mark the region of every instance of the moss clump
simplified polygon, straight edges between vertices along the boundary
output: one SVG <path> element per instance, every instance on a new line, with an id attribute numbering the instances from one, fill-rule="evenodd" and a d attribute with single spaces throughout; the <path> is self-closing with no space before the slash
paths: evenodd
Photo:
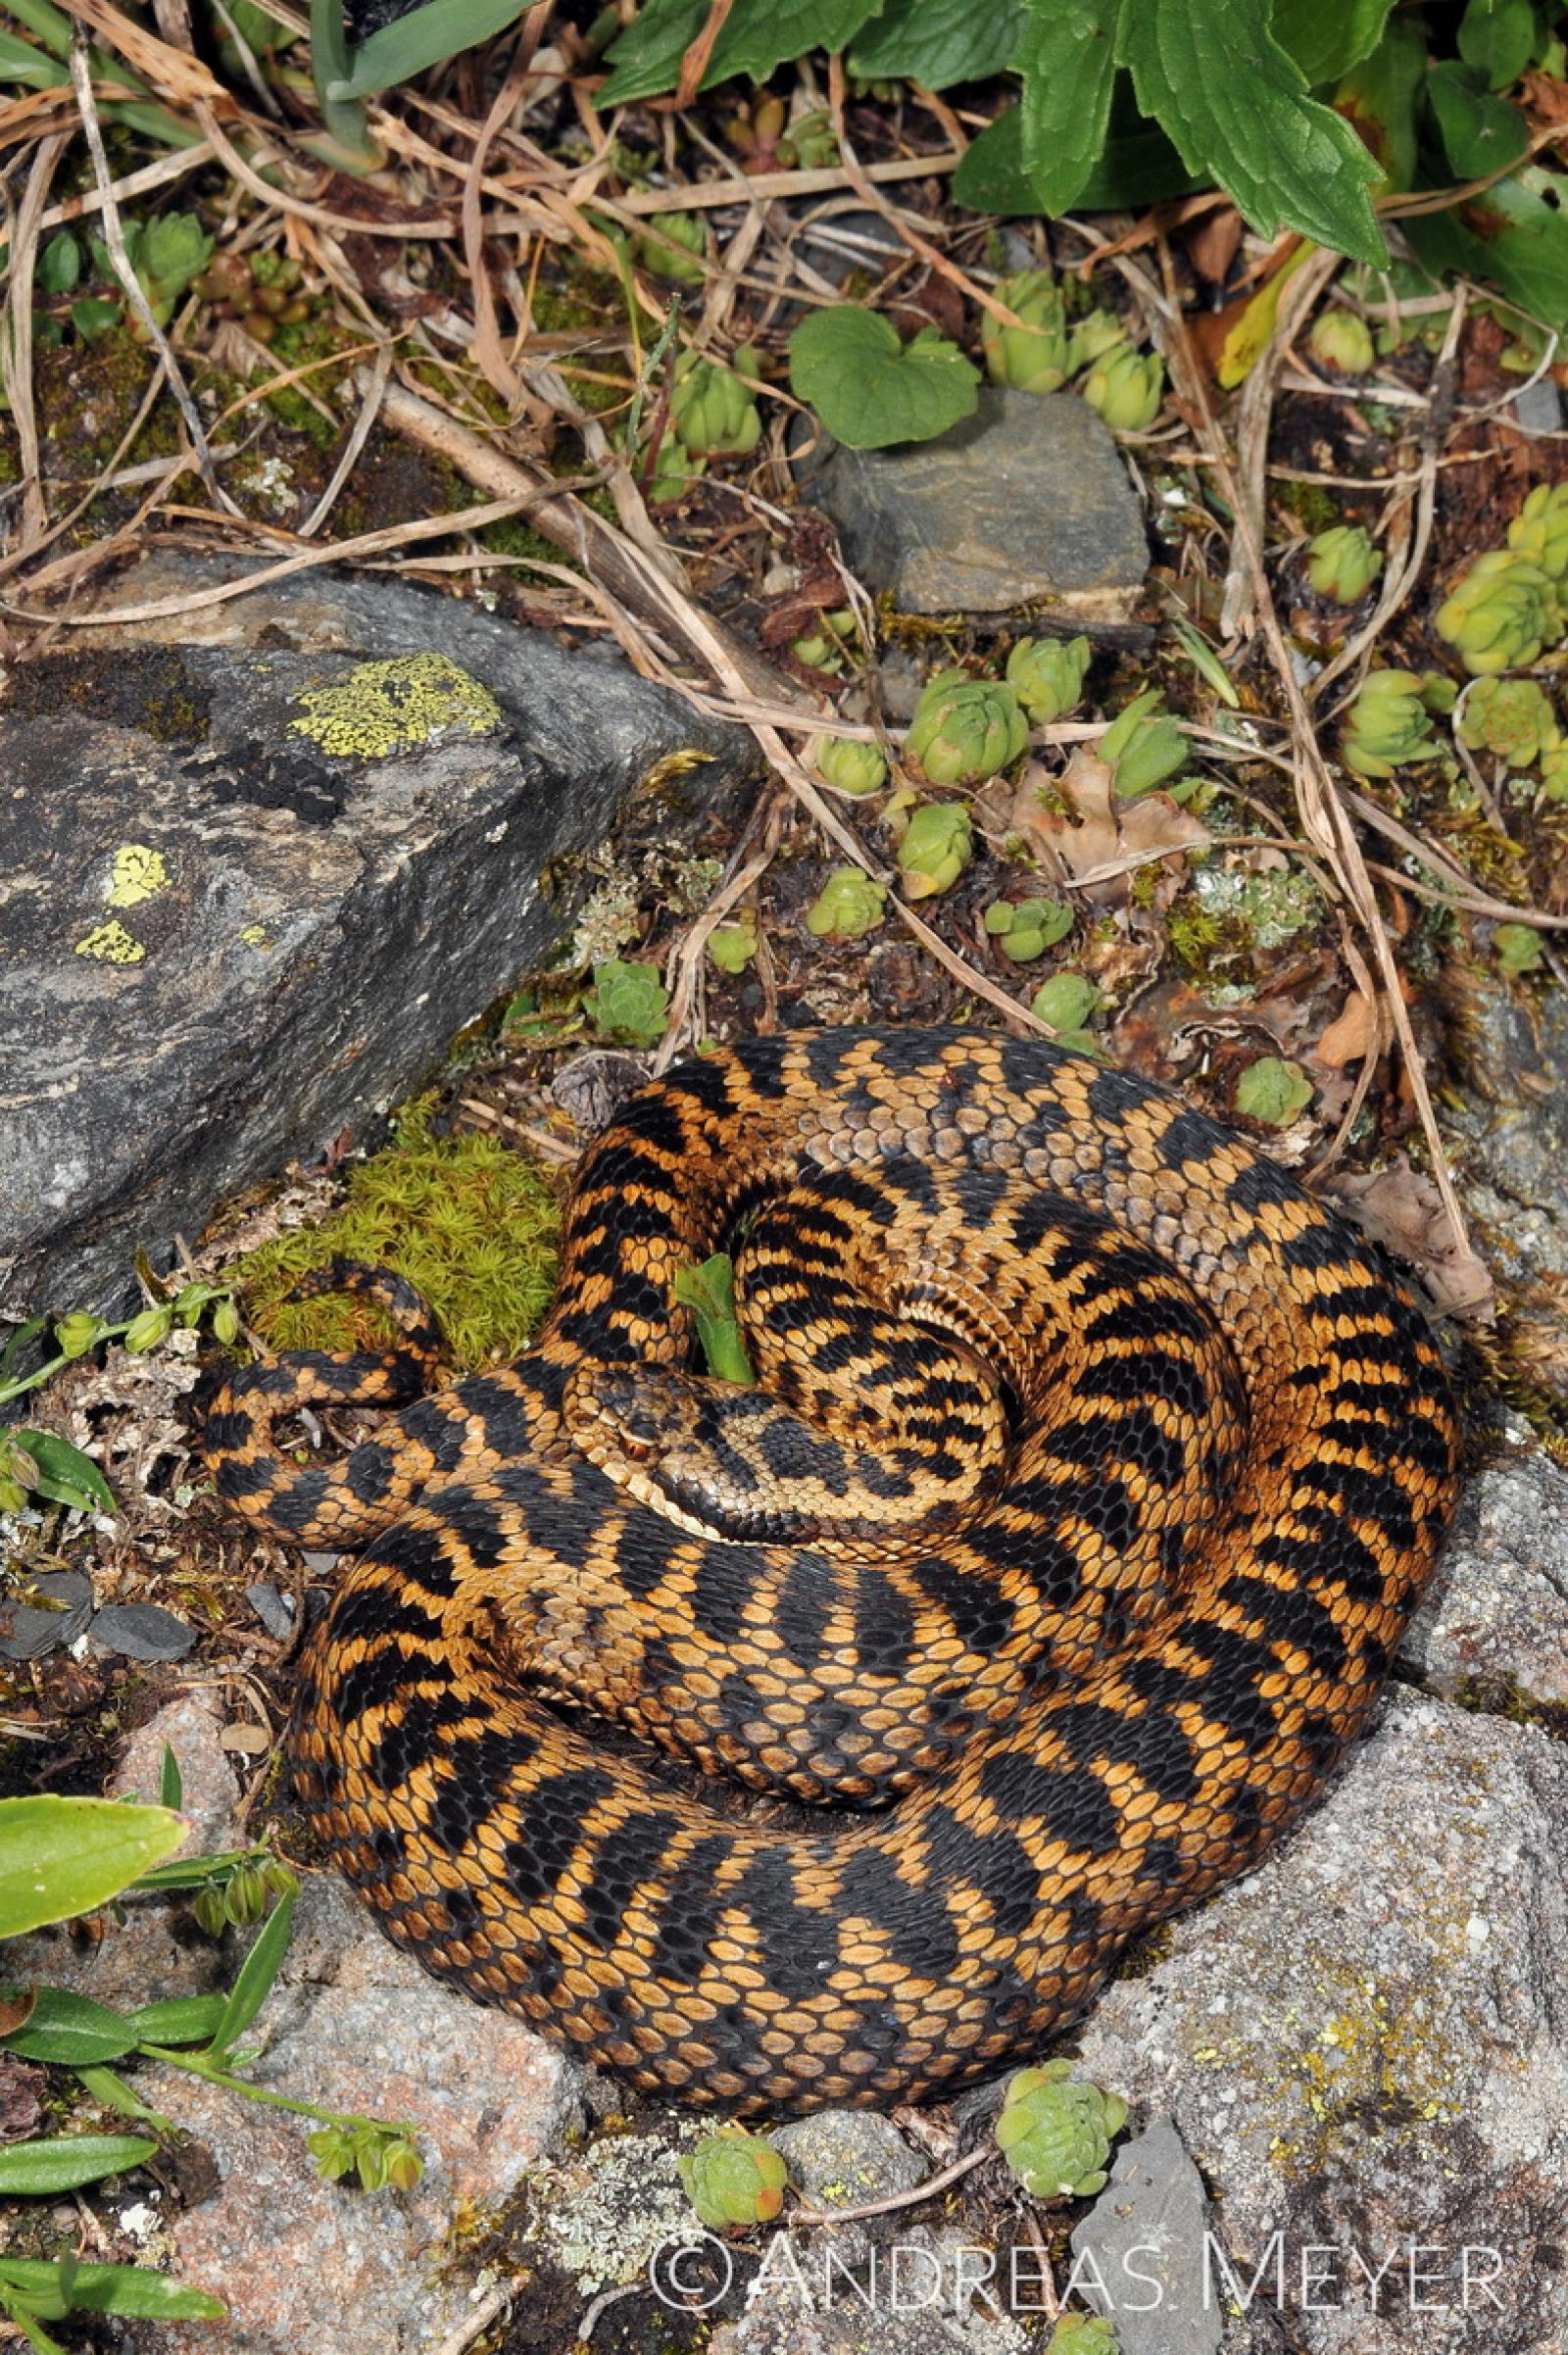
<path id="1" fill-rule="evenodd" d="M 349 1350 L 386 1347 L 388 1324 L 372 1302 L 341 1294 L 289 1302 L 287 1296 L 300 1280 L 340 1255 L 391 1268 L 415 1286 L 439 1320 L 449 1359 L 460 1372 L 513 1357 L 530 1341 L 553 1296 L 561 1207 L 546 1180 L 528 1159 L 493 1139 L 469 1132 L 438 1137 L 431 1133 L 432 1102 L 423 1099 L 403 1111 L 392 1146 L 354 1168 L 344 1203 L 314 1229 L 281 1236 L 248 1255 L 237 1271 L 249 1321 L 272 1348 Z"/>

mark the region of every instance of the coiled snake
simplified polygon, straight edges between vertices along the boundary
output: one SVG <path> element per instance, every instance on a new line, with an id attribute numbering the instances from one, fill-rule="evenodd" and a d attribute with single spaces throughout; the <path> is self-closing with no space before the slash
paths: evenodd
<path id="1" fill-rule="evenodd" d="M 513 1366 L 416 1399 L 333 1468 L 303 1468 L 278 1453 L 271 1423 L 294 1403 L 417 1384 L 429 1343 L 411 1296 L 393 1291 L 410 1348 L 381 1361 L 302 1355 L 234 1374 L 205 1425 L 220 1493 L 245 1516 L 295 1544 L 363 1547 L 306 1652 L 291 1742 L 297 1785 L 314 1825 L 397 1940 L 482 2000 L 506 2005 L 641 2085 L 742 2110 L 930 2095 L 985 2073 L 1067 2024 L 1131 1938 L 1251 1864 L 1305 1805 L 1367 1716 L 1450 1509 L 1456 1436 L 1446 1383 L 1422 1316 L 1378 1255 L 1273 1162 L 1163 1091 L 1046 1045 L 957 1030 L 827 1030 L 756 1040 L 691 1062 L 636 1094 L 583 1160 L 567 1216 L 559 1298 L 535 1346 Z M 726 1390 L 697 1376 L 675 1270 L 729 1246 L 761 1387 Z M 839 1804 L 814 1820 L 709 1794 L 660 1750 L 776 1796 Z M 589 1712 L 641 1739 L 606 1749 Z"/>

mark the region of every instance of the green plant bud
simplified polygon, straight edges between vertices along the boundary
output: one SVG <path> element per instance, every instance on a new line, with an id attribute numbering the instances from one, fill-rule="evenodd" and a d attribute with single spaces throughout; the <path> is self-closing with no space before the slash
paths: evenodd
<path id="1" fill-rule="evenodd" d="M 290 1868 L 277 1859 L 270 1857 L 261 1868 L 264 1884 L 270 1896 L 278 1900 L 298 1895 L 300 1887 L 299 1879 Z"/>
<path id="2" fill-rule="evenodd" d="M 132 1319 L 123 1337 L 123 1346 L 128 1352 L 136 1354 L 146 1353 L 164 1341 L 172 1330 L 173 1321 L 172 1309 L 167 1304 L 146 1308 Z"/>
<path id="3" fill-rule="evenodd" d="M 1399 765 L 1433 757 L 1439 749 L 1430 731 L 1430 716 L 1423 699 L 1423 681 L 1413 673 L 1396 669 L 1372 670 L 1344 716 L 1339 749 L 1346 765 L 1364 778 L 1387 778 Z"/>
<path id="4" fill-rule="evenodd" d="M 929 782 L 943 786 L 979 783 L 1001 771 L 1026 748 L 1029 729 L 1013 688 L 998 681 L 967 678 L 953 668 L 937 673 L 927 684 L 918 701 L 906 745 L 906 758 L 918 763 Z"/>
<path id="5" fill-rule="evenodd" d="M 1434 670 L 1421 673 L 1421 697 L 1427 711 L 1438 716 L 1446 716 L 1454 710 L 1459 691 L 1454 681 L 1446 673 Z"/>
<path id="6" fill-rule="evenodd" d="M 1256 1059 L 1240 1073 L 1236 1091 L 1236 1108 L 1248 1117 L 1273 1127 L 1285 1128 L 1311 1101 L 1313 1086 L 1298 1063 L 1269 1056 Z"/>
<path id="7" fill-rule="evenodd" d="M 1013 328 L 987 312 L 981 325 L 982 353 L 992 381 L 1010 388 L 1041 394 L 1059 389 L 1068 370 L 1068 338 L 1062 295 L 1051 270 L 1029 270 L 1001 279 L 994 290 L 998 299 L 1017 314 L 1023 324 Z"/>
<path id="8" fill-rule="evenodd" d="M 652 504 L 667 504 L 684 497 L 707 470 L 706 457 L 693 454 L 684 447 L 677 434 L 666 431 L 661 442 L 645 486 L 645 495 Z"/>
<path id="9" fill-rule="evenodd" d="M 755 449 L 760 434 L 760 417 L 754 392 L 731 371 L 688 350 L 677 361 L 670 404 L 671 420 L 684 448 L 691 452 L 746 454 Z"/>
<path id="10" fill-rule="evenodd" d="M 823 781 L 839 791 L 855 797 L 863 797 L 881 790 L 887 781 L 888 771 L 886 760 L 877 745 L 849 739 L 824 736 L 816 741 L 813 754 L 813 765 Z"/>
<path id="11" fill-rule="evenodd" d="M 653 273 L 678 284 L 701 286 L 706 274 L 703 263 L 707 247 L 706 230 L 700 215 L 672 210 L 658 217 L 657 221 L 639 232 L 634 243 L 639 262 Z"/>
<path id="12" fill-rule="evenodd" d="M 1017 2072 L 1009 2082 L 995 2136 L 1013 2173 L 1035 2197 L 1085 2197 L 1103 2187 L 1110 2145 L 1126 2121 L 1127 2103 L 1071 2075 L 1071 2063 L 1062 2060 Z"/>
<path id="13" fill-rule="evenodd" d="M 1046 2346 L 1046 2355 L 1118 2355 L 1119 2341 L 1112 2323 L 1101 2317 L 1071 2314 L 1064 2314 L 1057 2319 Z"/>
<path id="14" fill-rule="evenodd" d="M 70 1358 L 79 1357 L 95 1345 L 103 1330 L 100 1320 L 88 1312 L 69 1312 L 55 1327 L 55 1344 L 59 1352 Z"/>
<path id="15" fill-rule="evenodd" d="M 898 848 L 898 862 L 904 877 L 906 897 L 915 901 L 948 890 L 969 863 L 973 855 L 972 819 L 967 806 L 961 803 L 924 803 L 912 813 Z"/>
<path id="16" fill-rule="evenodd" d="M 424 2172 L 423 2163 L 415 2145 L 406 2137 L 396 2136 L 387 2142 L 384 2154 L 385 2182 L 399 2190 L 410 2190 L 417 2185 Z"/>
<path id="17" fill-rule="evenodd" d="M 212 1322 L 215 1336 L 223 1346 L 232 1346 L 238 1338 L 240 1330 L 240 1318 L 238 1309 L 232 1298 L 220 1298 L 214 1307 Z"/>
<path id="18" fill-rule="evenodd" d="M 1075 374 L 1107 357 L 1120 346 L 1129 341 L 1126 327 L 1120 319 L 1106 310 L 1096 308 L 1075 323 L 1070 332 L 1068 348 L 1068 373 Z"/>
<path id="19" fill-rule="evenodd" d="M 845 865 L 833 870 L 806 917 L 807 927 L 815 937 L 839 940 L 857 939 L 875 929 L 884 920 L 886 888 L 856 866 Z"/>
<path id="20" fill-rule="evenodd" d="M 1384 557 L 1361 526 L 1342 525 L 1318 533 L 1307 545 L 1307 572 L 1311 587 L 1319 595 L 1345 605 L 1355 603 L 1378 579 L 1384 567 Z"/>
<path id="21" fill-rule="evenodd" d="M 353 2134 L 354 2162 L 362 2187 L 368 2191 L 379 2190 L 387 2182 L 388 2138 L 380 2129 L 361 2129 Z"/>
<path id="22" fill-rule="evenodd" d="M 198 1925 L 206 1935 L 214 1938 L 220 1938 L 228 1922 L 224 1891 L 215 1884 L 209 1883 L 199 1889 L 192 1902 L 192 1915 Z"/>
<path id="23" fill-rule="evenodd" d="M 1313 358 L 1321 365 L 1344 374 L 1358 377 L 1367 374 L 1373 368 L 1375 355 L 1371 328 L 1357 315 L 1342 309 L 1331 309 L 1317 315 L 1309 333 L 1307 346 Z"/>
<path id="24" fill-rule="evenodd" d="M 1114 433 L 1135 433 L 1147 430 L 1158 414 L 1164 387 L 1164 366 L 1157 354 L 1143 355 L 1127 345 L 1107 353 L 1091 368 L 1080 388 L 1083 398 L 1095 408 Z"/>
<path id="25" fill-rule="evenodd" d="M 234 1927 L 246 1927 L 260 1920 L 266 1908 L 267 1890 L 264 1876 L 260 1868 L 253 1865 L 242 1865 L 235 1868 L 229 1877 L 223 1893 L 225 1914 Z"/>
<path id="26" fill-rule="evenodd" d="M 314 2131 L 307 2135 L 307 2146 L 316 2161 L 318 2175 L 327 2182 L 338 2181 L 353 2169 L 356 2155 L 352 2137 L 343 2128 L 333 2125 Z"/>
<path id="27" fill-rule="evenodd" d="M 1163 710 L 1163 700 L 1158 690 L 1147 690 L 1128 705 L 1095 744 L 1096 754 L 1115 769 L 1115 792 L 1119 798 L 1137 799 L 1156 788 L 1185 765 L 1188 754 L 1187 741 L 1177 721 Z"/>
<path id="28" fill-rule="evenodd" d="M 1006 662 L 1006 679 L 1034 723 L 1046 726 L 1063 716 L 1076 706 L 1093 654 L 1089 638 L 1081 636 L 1066 642 L 1058 639 L 1022 639 L 1013 646 Z"/>
<path id="29" fill-rule="evenodd" d="M 1005 956 L 1014 962 L 1029 962 L 1066 936 L 1073 922 L 1073 909 L 1065 902 L 1047 899 L 1018 903 L 997 902 L 983 910 L 984 929 Z"/>
<path id="30" fill-rule="evenodd" d="M 1545 754 L 1559 749 L 1561 737 L 1550 701 L 1534 680 L 1482 676 L 1468 689 L 1458 726 L 1459 741 L 1471 750 L 1491 752 L 1515 769 L 1533 765 Z"/>
<path id="31" fill-rule="evenodd" d="M 831 117 L 826 110 L 812 109 L 797 117 L 777 145 L 778 160 L 785 168 L 815 169 L 830 168 L 838 163 L 839 150 Z"/>
<path id="32" fill-rule="evenodd" d="M 677 2159 L 682 2183 L 698 2217 L 708 2227 L 744 2226 L 772 2220 L 780 2213 L 790 2174 L 783 2156 L 766 2139 L 744 2133 L 720 2133 L 705 2135 L 690 2154 Z"/>
<path id="33" fill-rule="evenodd" d="M 1080 1043 L 1084 1037 L 1084 1026 L 1100 1002 L 1101 993 L 1095 984 L 1082 975 L 1070 971 L 1056 974 L 1035 991 L 1029 1010 L 1060 1039 Z"/>
<path id="34" fill-rule="evenodd" d="M 755 958 L 758 947 L 758 927 L 756 909 L 747 908 L 741 910 L 733 923 L 716 927 L 709 937 L 708 948 L 715 965 L 722 971 L 732 976 L 740 974 Z"/>
<path id="35" fill-rule="evenodd" d="M 1568 572 L 1568 480 L 1540 485 L 1531 491 L 1507 531 L 1508 550 L 1540 567 L 1553 582 L 1560 582 Z"/>
<path id="36" fill-rule="evenodd" d="M 0 1513 L 15 1513 L 24 1508 L 27 1500 L 26 1492 L 23 1486 L 8 1475 L 0 1474 Z"/>
<path id="37" fill-rule="evenodd" d="M 1436 630 L 1454 650 L 1472 675 L 1491 675 L 1533 662 L 1559 632 L 1558 614 L 1549 577 L 1537 565 L 1509 550 L 1494 550 L 1476 560 L 1457 582 L 1436 616 Z"/>
<path id="38" fill-rule="evenodd" d="M 1563 744 L 1545 755 L 1541 765 L 1541 799 L 1554 804 L 1568 801 L 1568 744 Z"/>
<path id="39" fill-rule="evenodd" d="M 1543 943 L 1541 935 L 1532 927 L 1518 923 L 1506 923 L 1498 926 L 1494 934 L 1494 945 L 1499 969 L 1506 975 L 1518 975 L 1538 968 L 1543 960 Z"/>

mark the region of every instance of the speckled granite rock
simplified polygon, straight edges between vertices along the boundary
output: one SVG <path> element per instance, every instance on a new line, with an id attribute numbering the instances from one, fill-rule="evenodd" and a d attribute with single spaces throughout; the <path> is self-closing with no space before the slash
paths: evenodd
<path id="1" fill-rule="evenodd" d="M 1172 1930 L 1168 1954 L 1145 1977 L 1111 1985 L 1078 2039 L 1084 2073 L 1148 2111 L 1169 2112 L 1214 2194 L 1213 2282 L 1246 2311 L 1250 2329 L 1230 2345 L 1286 2345 L 1303 2355 L 1541 2355 L 1568 2333 L 1568 2258 L 1563 2184 L 1568 2172 L 1568 1751 L 1543 1733 L 1396 1689 L 1323 1802 L 1260 1868 Z M 1375 2310 L 1366 2276 L 1389 2261 Z"/>
<path id="2" fill-rule="evenodd" d="M 1502 1712 L 1559 1711 L 1568 1701 L 1568 1474 L 1542 1452 L 1505 1460 L 1478 1474 L 1462 1500 L 1438 1576 L 1406 1633 L 1397 1665 L 1433 1693 Z"/>
<path id="3" fill-rule="evenodd" d="M 639 680 L 615 656 L 561 649 L 551 637 L 401 584 L 333 580 L 319 572 L 213 607 L 72 637 L 68 651 L 11 669 L 0 728 L 7 790 L 0 825 L 0 1057 L 8 1070 L 7 1153 L 0 1181 L 0 1309 L 114 1307 L 126 1296 L 138 1245 L 160 1259 L 177 1231 L 193 1235 L 222 1194 L 364 1127 L 438 1062 L 449 1041 L 556 940 L 564 919 L 540 886 L 544 868 L 599 843 L 665 756 L 690 749 L 707 758 L 661 793 L 669 825 L 691 822 L 755 762 L 749 736 L 700 719 L 678 697 Z M 116 582 L 114 605 L 127 608 L 200 590 L 214 568 L 162 559 Z"/>
<path id="4" fill-rule="evenodd" d="M 913 613 L 1003 612 L 1041 599 L 1059 609 L 1064 619 L 1123 620 L 1148 572 L 1149 553 L 1141 503 L 1111 433 L 1089 405 L 1073 394 L 1035 395 L 990 386 L 981 389 L 976 414 L 932 442 L 858 452 L 828 442 L 802 461 L 803 488 L 838 523 L 847 558 L 873 594 L 890 590 L 900 609 Z"/>

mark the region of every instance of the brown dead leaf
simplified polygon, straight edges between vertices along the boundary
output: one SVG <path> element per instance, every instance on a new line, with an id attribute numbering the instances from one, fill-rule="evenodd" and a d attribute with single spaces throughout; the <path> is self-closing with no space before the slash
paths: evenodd
<path id="1" fill-rule="evenodd" d="M 1350 993 L 1342 1011 L 1322 1033 L 1313 1052 L 1316 1060 L 1334 1070 L 1363 1059 L 1374 1050 L 1378 1032 L 1375 1008 L 1371 1001 L 1358 989 Z"/>
<path id="2" fill-rule="evenodd" d="M 29 1987 L 0 1999 L 0 2036 L 11 2036 L 25 2026 L 35 2006 L 37 1988 Z"/>
<path id="3" fill-rule="evenodd" d="M 1492 1321 L 1495 1309 L 1493 1277 L 1478 1256 L 1460 1247 L 1436 1183 L 1399 1153 L 1386 1169 L 1375 1174 L 1346 1173 L 1329 1180 L 1324 1189 L 1349 1209 L 1363 1232 L 1415 1271 L 1438 1313 Z"/>
<path id="4" fill-rule="evenodd" d="M 1543 72 L 1532 72 L 1523 77 L 1520 84 L 1520 94 L 1528 122 L 1532 129 L 1543 129 L 1568 121 L 1568 82 Z"/>
<path id="5" fill-rule="evenodd" d="M 1113 793 L 1114 770 L 1086 745 L 1077 748 L 1059 776 L 1033 760 L 1025 765 L 1005 818 L 1006 830 L 1023 838 L 1048 875 L 1074 888 L 1096 906 L 1121 906 L 1130 898 L 1130 873 L 1152 860 L 1207 846 L 1212 837 L 1202 823 L 1160 791 L 1133 800 L 1117 800 Z M 1042 797 L 1043 787 L 1066 804 L 1067 814 L 1058 813 Z"/>
<path id="6" fill-rule="evenodd" d="M 127 18 L 108 0 L 73 0 L 72 13 L 97 32 L 107 47 L 119 53 L 173 105 L 205 104 L 231 118 L 237 112 L 231 95 L 193 53 L 172 47 Z"/>
<path id="7" fill-rule="evenodd" d="M 1186 233 L 1184 241 L 1194 268 L 1214 285 L 1222 284 L 1241 246 L 1243 231 L 1242 217 L 1233 205 L 1228 205 L 1209 214 Z"/>

